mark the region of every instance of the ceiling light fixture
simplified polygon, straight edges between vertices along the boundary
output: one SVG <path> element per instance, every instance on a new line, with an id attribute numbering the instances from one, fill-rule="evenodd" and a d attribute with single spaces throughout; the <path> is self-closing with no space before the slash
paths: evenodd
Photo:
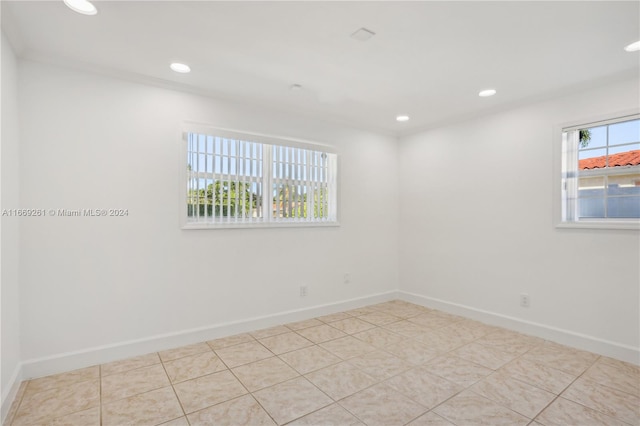
<path id="1" fill-rule="evenodd" d="M 81 14 L 88 15 L 93 15 L 97 14 L 97 9 L 93 4 L 86 0 L 64 0 L 65 5 L 74 11 Z"/>
<path id="2" fill-rule="evenodd" d="M 488 89 L 480 91 L 478 95 L 481 97 L 488 97 L 492 96 L 496 94 L 496 90 L 494 89 Z"/>
<path id="3" fill-rule="evenodd" d="M 372 38 L 375 34 L 375 32 L 365 28 L 361 28 L 356 31 L 352 33 L 350 37 L 356 40 L 361 41 L 367 41 Z"/>
<path id="4" fill-rule="evenodd" d="M 630 52 L 640 51 L 640 41 L 638 41 L 627 45 L 624 49 L 625 51 Z"/>
<path id="5" fill-rule="evenodd" d="M 185 64 L 179 63 L 171 63 L 170 68 L 174 71 L 180 73 L 189 73 L 191 70 L 189 66 Z"/>
<path id="6" fill-rule="evenodd" d="M 405 122 L 409 120 L 410 118 L 409 116 L 405 115 L 398 115 L 396 118 L 397 121 L 400 122 Z"/>

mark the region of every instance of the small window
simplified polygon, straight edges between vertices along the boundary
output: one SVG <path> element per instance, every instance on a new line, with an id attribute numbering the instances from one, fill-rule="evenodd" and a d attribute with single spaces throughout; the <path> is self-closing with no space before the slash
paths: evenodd
<path id="1" fill-rule="evenodd" d="M 579 223 L 606 224 L 625 223 L 640 224 L 640 115 L 630 116 L 563 129 L 562 184 L 562 220 L 566 223 Z"/>
<path id="2" fill-rule="evenodd" d="M 337 155 L 324 147 L 210 128 L 207 132 L 186 132 L 186 208 L 184 212 L 185 228 L 251 227 L 293 225 L 298 226 L 337 225 Z"/>

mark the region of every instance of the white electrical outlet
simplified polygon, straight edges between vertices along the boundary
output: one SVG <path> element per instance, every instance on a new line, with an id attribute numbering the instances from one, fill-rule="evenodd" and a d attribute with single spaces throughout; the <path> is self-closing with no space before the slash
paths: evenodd
<path id="1" fill-rule="evenodd" d="M 351 282 L 351 278 L 350 273 L 345 273 L 343 277 L 343 280 L 344 284 L 349 284 Z"/>
<path id="2" fill-rule="evenodd" d="M 306 297 L 308 294 L 308 286 L 300 286 L 300 297 Z"/>
<path id="3" fill-rule="evenodd" d="M 530 307 L 530 298 L 528 294 L 524 293 L 523 292 L 520 296 L 520 306 L 523 307 Z"/>

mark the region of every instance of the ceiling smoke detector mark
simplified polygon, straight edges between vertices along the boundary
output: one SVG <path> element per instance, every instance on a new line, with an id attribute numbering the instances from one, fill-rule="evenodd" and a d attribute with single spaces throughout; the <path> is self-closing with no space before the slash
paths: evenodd
<path id="1" fill-rule="evenodd" d="M 353 33 L 352 33 L 350 37 L 354 39 L 362 42 L 367 41 L 372 38 L 375 34 L 376 33 L 372 31 L 363 27 L 357 30 Z"/>

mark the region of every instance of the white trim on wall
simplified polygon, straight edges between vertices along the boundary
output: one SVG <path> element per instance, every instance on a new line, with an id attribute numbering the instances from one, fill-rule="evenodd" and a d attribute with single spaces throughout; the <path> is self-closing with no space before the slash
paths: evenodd
<path id="1" fill-rule="evenodd" d="M 22 369 L 22 364 L 18 364 L 11 377 L 6 388 L 3 388 L 1 397 L 2 399 L 0 410 L 0 424 L 4 424 L 4 422 L 7 418 L 13 403 L 16 399 L 21 384 L 23 380 Z"/>
<path id="2" fill-rule="evenodd" d="M 398 290 L 375 294 L 363 297 L 301 309 L 287 311 L 275 314 L 218 324 L 102 346 L 36 359 L 24 361 L 11 379 L 19 385 L 20 381 L 59 373 L 149 353 L 261 329 L 291 322 L 299 321 L 396 299 L 402 300 L 508 329 L 556 342 L 561 344 L 640 365 L 640 349 L 619 343 L 546 325 L 413 293 Z M 17 391 L 17 388 L 6 394 Z"/>
<path id="3" fill-rule="evenodd" d="M 328 304 L 320 305 L 307 308 L 285 311 L 280 313 L 230 322 L 215 324 L 207 326 L 107 345 L 35 359 L 27 360 L 22 363 L 22 379 L 27 380 L 64 372 L 154 352 L 257 330 L 291 322 L 299 321 L 396 299 L 398 295 L 397 291 L 390 291 Z"/>
<path id="4" fill-rule="evenodd" d="M 186 345 L 210 340 L 278 325 L 312 318 L 383 302 L 398 299 L 461 316 L 555 342 L 561 344 L 640 365 L 640 349 L 626 345 L 550 326 L 421 295 L 404 291 L 397 290 L 301 309 L 292 310 L 270 315 L 223 323 L 145 338 L 55 355 L 48 357 L 24 361 L 16 370 L 11 379 L 11 387 L 2 398 L 2 421 L 6 417 L 17 394 L 22 381 L 59 373 Z"/>
<path id="5" fill-rule="evenodd" d="M 501 327 L 532 336 L 538 337 L 564 345 L 625 361 L 640 366 L 640 348 L 606 340 L 591 336 L 551 326 L 496 313 L 413 293 L 399 291 L 399 298 L 406 301 L 461 316 L 495 326 Z"/>

